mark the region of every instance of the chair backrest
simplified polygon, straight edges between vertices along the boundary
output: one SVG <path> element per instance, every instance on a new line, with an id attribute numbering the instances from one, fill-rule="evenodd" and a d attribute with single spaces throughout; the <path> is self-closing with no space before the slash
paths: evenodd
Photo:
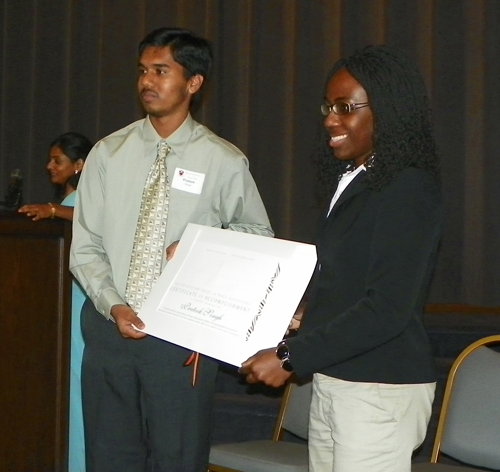
<path id="1" fill-rule="evenodd" d="M 285 390 L 273 437 L 274 441 L 281 438 L 283 429 L 288 431 L 299 437 L 307 440 L 308 436 L 308 427 L 310 406 L 312 394 L 312 381 L 301 384 L 290 382 Z"/>
<path id="2" fill-rule="evenodd" d="M 439 450 L 461 461 L 477 466 L 496 469 L 500 468 L 500 353 L 485 346 L 495 343 L 500 343 L 500 334 L 481 339 L 464 350 L 457 359 L 451 369 L 447 385 L 433 453 L 433 463 L 437 460 Z"/>

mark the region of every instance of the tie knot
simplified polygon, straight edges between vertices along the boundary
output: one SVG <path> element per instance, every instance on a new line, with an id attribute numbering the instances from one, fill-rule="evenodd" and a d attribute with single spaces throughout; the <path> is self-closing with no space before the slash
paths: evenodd
<path id="1" fill-rule="evenodd" d="M 168 144 L 165 140 L 161 140 L 158 145 L 158 157 L 161 158 L 165 158 L 168 153 L 169 153 L 171 148 L 170 148 Z"/>

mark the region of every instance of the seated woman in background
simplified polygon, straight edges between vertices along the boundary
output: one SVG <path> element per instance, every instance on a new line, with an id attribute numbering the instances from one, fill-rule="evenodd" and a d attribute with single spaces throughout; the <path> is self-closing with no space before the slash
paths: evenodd
<path id="1" fill-rule="evenodd" d="M 49 159 L 47 166 L 51 182 L 57 186 L 57 195 L 60 203 L 50 203 L 25 205 L 17 210 L 36 221 L 48 218 L 61 218 L 71 221 L 73 217 L 73 208 L 75 204 L 76 190 L 83 165 L 86 158 L 92 147 L 90 140 L 80 133 L 70 132 L 61 135 L 50 144 Z M 72 472 L 85 472 L 85 457 L 81 392 L 81 368 L 84 344 L 80 326 L 80 313 L 85 297 L 84 293 L 78 284 L 73 280 L 72 287 L 71 349 L 70 374 L 70 407 L 69 430 L 69 461 L 68 470 Z"/>
<path id="2" fill-rule="evenodd" d="M 92 146 L 90 140 L 80 133 L 73 132 L 69 132 L 61 135 L 50 144 L 49 161 L 46 167 L 49 173 L 51 181 L 57 188 L 56 196 L 61 200 L 60 204 L 54 204 L 50 202 L 42 204 L 31 204 L 22 206 L 18 211 L 25 214 L 30 217 L 35 221 L 48 218 L 60 218 L 72 221 L 73 217 L 73 209 L 75 196 L 74 191 L 76 190 L 81 171 L 85 160 Z"/>

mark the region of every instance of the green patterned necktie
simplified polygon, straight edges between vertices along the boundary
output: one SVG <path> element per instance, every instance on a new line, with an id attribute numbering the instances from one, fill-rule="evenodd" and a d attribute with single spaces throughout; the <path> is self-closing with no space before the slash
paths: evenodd
<path id="1" fill-rule="evenodd" d="M 125 295 L 127 303 L 137 312 L 149 294 L 152 287 L 161 273 L 163 261 L 165 257 L 164 248 L 168 209 L 169 200 L 168 181 L 166 162 L 166 156 L 170 152 L 170 148 L 166 142 L 162 140 L 158 145 L 157 156 L 149 172 L 143 192 L 141 204 L 131 257 Z"/>

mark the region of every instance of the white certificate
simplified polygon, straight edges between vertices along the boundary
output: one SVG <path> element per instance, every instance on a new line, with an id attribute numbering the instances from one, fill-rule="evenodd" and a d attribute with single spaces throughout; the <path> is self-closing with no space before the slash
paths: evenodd
<path id="1" fill-rule="evenodd" d="M 189 224 L 184 232 L 173 258 L 168 264 L 139 312 L 139 316 L 145 324 L 144 332 L 236 366 L 261 349 L 276 346 L 283 336 L 307 286 L 316 263 L 316 251 L 313 245 L 197 225 Z"/>

